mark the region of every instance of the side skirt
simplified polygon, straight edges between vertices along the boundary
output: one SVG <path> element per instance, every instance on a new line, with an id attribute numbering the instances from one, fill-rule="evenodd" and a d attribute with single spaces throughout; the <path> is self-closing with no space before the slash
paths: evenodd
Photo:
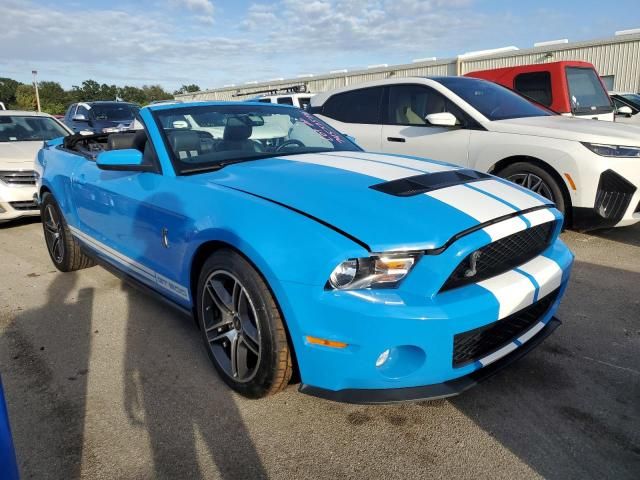
<path id="1" fill-rule="evenodd" d="M 154 298 L 171 307 L 179 313 L 192 319 L 197 323 L 192 310 L 179 304 L 131 275 L 121 270 L 116 266 L 103 258 L 82 244 L 81 249 L 84 254 L 90 257 L 99 265 L 114 275 L 145 294 Z"/>

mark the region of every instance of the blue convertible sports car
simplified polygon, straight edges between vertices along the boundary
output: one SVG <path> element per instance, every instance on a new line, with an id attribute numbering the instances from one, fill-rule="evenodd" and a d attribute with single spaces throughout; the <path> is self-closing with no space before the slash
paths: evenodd
<path id="1" fill-rule="evenodd" d="M 418 158 L 367 153 L 316 117 L 293 107 L 252 103 L 188 103 L 151 106 L 139 111 L 140 130 L 115 134 L 75 135 L 47 142 L 37 157 L 38 187 L 46 244 L 55 267 L 66 272 L 102 263 L 196 317 L 209 357 L 226 384 L 245 396 L 260 397 L 283 390 L 296 370 L 302 392 L 346 402 L 371 403 L 442 397 L 457 394 L 538 345 L 560 323 L 553 316 L 565 288 L 574 257 L 559 238 L 561 215 L 545 198 L 484 173 Z"/>

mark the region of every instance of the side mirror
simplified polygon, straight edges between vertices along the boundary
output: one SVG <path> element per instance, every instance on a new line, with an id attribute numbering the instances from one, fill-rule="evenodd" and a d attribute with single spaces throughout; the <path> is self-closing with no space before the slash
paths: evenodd
<path id="1" fill-rule="evenodd" d="M 139 150 L 133 149 L 124 149 L 120 150 L 116 150 L 102 151 L 97 157 L 96 164 L 101 170 L 120 171 L 144 171 L 149 170 L 149 166 L 143 164 L 143 154 Z"/>
<path id="2" fill-rule="evenodd" d="M 616 114 L 618 115 L 622 115 L 627 117 L 631 117 L 633 114 L 633 110 L 628 106 L 623 106 L 619 108 L 618 107 Z"/>
<path id="3" fill-rule="evenodd" d="M 352 136 L 345 133 L 343 133 L 341 134 L 354 144 L 358 146 L 357 141 L 356 143 L 356 138 Z"/>
<path id="4" fill-rule="evenodd" d="M 83 114 L 77 114 L 72 117 L 73 122 L 74 121 L 79 122 L 88 122 L 88 118 Z"/>
<path id="5" fill-rule="evenodd" d="M 456 126 L 458 122 L 456 117 L 452 114 L 448 112 L 442 112 L 438 113 L 428 114 L 425 118 L 428 123 L 433 126 L 451 127 Z"/>

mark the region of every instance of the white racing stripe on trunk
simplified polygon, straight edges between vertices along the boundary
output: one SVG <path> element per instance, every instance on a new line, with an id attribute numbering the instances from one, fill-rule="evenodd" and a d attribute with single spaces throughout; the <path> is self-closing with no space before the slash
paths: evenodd
<path id="1" fill-rule="evenodd" d="M 478 191 L 468 188 L 463 185 L 457 185 L 426 193 L 424 194 L 449 205 L 476 219 L 480 223 L 488 221 L 501 216 L 512 214 L 515 210 L 505 204 Z M 473 185 L 475 185 L 480 182 L 474 182 Z"/>
<path id="2" fill-rule="evenodd" d="M 508 219 L 488 226 L 482 229 L 486 233 L 491 237 L 491 241 L 493 242 L 526 229 L 527 227 L 526 223 L 519 217 L 513 217 Z"/>
<path id="3" fill-rule="evenodd" d="M 301 155 L 285 156 L 280 159 L 284 160 L 305 163 L 339 169 L 388 181 L 419 175 L 422 173 L 412 169 L 404 168 L 399 166 L 380 163 L 362 159 L 347 158 L 338 158 L 334 156 L 307 154 Z"/>
<path id="4" fill-rule="evenodd" d="M 331 152 L 330 155 L 344 157 L 349 157 L 387 163 L 423 171 L 425 173 L 430 173 L 446 171 L 459 170 L 461 167 L 443 165 L 427 160 L 429 159 L 420 160 L 396 156 L 392 156 L 384 154 L 380 154 L 365 152 Z"/>
<path id="5" fill-rule="evenodd" d="M 543 203 L 527 193 L 520 191 L 517 187 L 512 187 L 500 181 L 494 180 L 484 180 L 472 183 L 473 187 L 493 195 L 513 205 L 522 210 L 543 205 Z"/>
<path id="6" fill-rule="evenodd" d="M 531 227 L 552 221 L 555 221 L 556 219 L 555 215 L 548 209 L 539 210 L 522 215 L 531 223 Z"/>
<path id="7" fill-rule="evenodd" d="M 539 286 L 538 297 L 540 299 L 557 289 L 560 285 L 562 280 L 562 271 L 559 265 L 553 260 L 543 256 L 539 256 L 517 268 L 523 271 L 534 277 Z"/>
<path id="8" fill-rule="evenodd" d="M 526 276 L 512 270 L 499 275 L 477 283 L 477 285 L 484 288 L 492 293 L 499 303 L 499 312 L 497 320 L 504 318 L 515 312 L 532 304 L 534 300 L 535 289 L 531 281 Z"/>

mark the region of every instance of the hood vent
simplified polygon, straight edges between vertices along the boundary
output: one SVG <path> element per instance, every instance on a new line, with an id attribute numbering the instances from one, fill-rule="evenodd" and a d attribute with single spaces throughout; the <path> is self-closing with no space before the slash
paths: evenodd
<path id="1" fill-rule="evenodd" d="M 490 175 L 469 169 L 458 169 L 414 176 L 382 183 L 370 186 L 370 188 L 390 195 L 404 197 L 413 196 L 452 186 L 483 180 L 491 177 Z"/>

